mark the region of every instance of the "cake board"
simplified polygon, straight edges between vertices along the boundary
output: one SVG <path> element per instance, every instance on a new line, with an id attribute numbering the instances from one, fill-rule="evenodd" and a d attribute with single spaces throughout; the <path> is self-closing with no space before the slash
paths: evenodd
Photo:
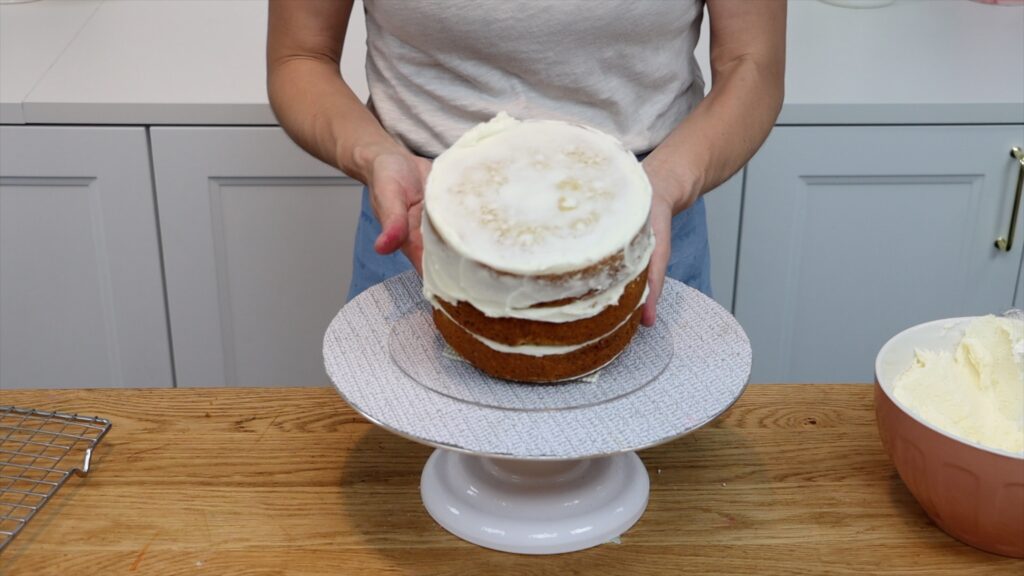
<path id="1" fill-rule="evenodd" d="M 580 550 L 604 543 L 627 531 L 642 515 L 648 500 L 649 477 L 636 451 L 670 441 L 705 426 L 729 408 L 745 390 L 750 372 L 751 352 L 748 338 L 734 318 L 713 300 L 677 281 L 666 278 L 655 328 L 642 328 L 630 346 L 592 379 L 548 385 L 529 385 L 496 380 L 442 353 L 443 342 L 429 324 L 429 309 L 422 298 L 420 278 L 409 271 L 369 289 L 342 308 L 325 333 L 323 352 L 326 370 L 344 400 L 368 420 L 400 436 L 437 448 L 427 461 L 421 480 L 421 494 L 428 513 L 444 528 L 463 539 L 488 548 L 524 554 L 549 554 Z"/>

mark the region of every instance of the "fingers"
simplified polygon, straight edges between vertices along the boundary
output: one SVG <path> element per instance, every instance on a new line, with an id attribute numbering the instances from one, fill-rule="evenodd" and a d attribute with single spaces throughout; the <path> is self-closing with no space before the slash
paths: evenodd
<path id="1" fill-rule="evenodd" d="M 422 201 L 411 207 L 408 214 L 408 238 L 402 247 L 402 251 L 407 257 L 420 276 L 422 276 L 422 263 L 423 243 L 420 225 L 422 216 L 423 206 Z"/>
<path id="2" fill-rule="evenodd" d="M 402 249 L 403 252 L 412 264 L 418 275 L 422 277 L 423 273 L 422 266 L 422 256 L 423 250 L 422 243 L 415 244 L 411 243 L 407 243 Z"/>
<path id="3" fill-rule="evenodd" d="M 668 204 L 657 199 L 652 203 L 651 218 L 651 223 L 655 238 L 655 247 L 648 266 L 648 282 L 649 292 L 643 308 L 641 321 L 644 326 L 653 326 L 656 320 L 656 307 L 662 291 L 665 276 L 671 252 L 671 211 Z"/>
<path id="4" fill-rule="evenodd" d="M 641 321 L 644 326 L 653 326 L 656 320 L 656 307 L 662 291 L 669 255 L 669 244 L 666 238 L 657 238 L 657 243 L 649 264 L 648 275 L 649 292 L 643 308 Z"/>
<path id="5" fill-rule="evenodd" d="M 409 207 L 408 214 L 408 238 L 402 248 L 403 252 L 407 257 L 419 275 L 423 275 L 422 255 L 423 251 L 423 243 L 421 229 L 421 221 L 424 207 L 421 194 L 418 200 Z M 432 167 L 432 162 L 426 158 L 414 157 L 416 169 L 420 175 L 420 180 L 425 188 L 428 175 Z"/>

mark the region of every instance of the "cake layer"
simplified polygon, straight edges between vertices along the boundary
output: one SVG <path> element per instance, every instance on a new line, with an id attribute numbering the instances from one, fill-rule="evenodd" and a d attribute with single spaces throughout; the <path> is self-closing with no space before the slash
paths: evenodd
<path id="1" fill-rule="evenodd" d="M 619 300 L 594 316 L 570 322 L 557 323 L 511 318 L 490 318 L 468 302 L 451 303 L 439 298 L 433 299 L 433 304 L 442 308 L 449 317 L 470 333 L 506 346 L 569 346 L 589 342 L 608 334 L 628 318 L 646 298 L 647 276 L 645 268 L 632 281 L 628 282 Z M 552 303 L 558 306 L 574 305 L 580 298 Z"/>
<path id="2" fill-rule="evenodd" d="M 433 313 L 435 323 L 446 342 L 465 359 L 477 368 L 494 377 L 523 382 L 540 383 L 551 383 L 580 377 L 600 368 L 615 358 L 629 342 L 639 326 L 641 311 L 639 307 L 622 325 L 601 339 L 563 354 L 553 354 L 538 356 L 498 351 L 490 347 L 450 319 L 441 309 L 435 309 Z"/>
<path id="3" fill-rule="evenodd" d="M 459 254 L 437 235 L 429 216 L 425 215 L 422 222 L 424 295 L 431 301 L 442 300 L 451 303 L 468 302 L 488 318 L 514 318 L 550 323 L 568 323 L 593 317 L 620 301 L 627 285 L 645 270 L 654 246 L 654 239 L 649 224 L 645 224 L 638 233 L 617 252 L 602 261 L 569 273 L 541 275 L 514 275 L 489 268 Z M 560 302 L 560 306 L 546 306 L 553 302 Z"/>
<path id="4" fill-rule="evenodd" d="M 504 113 L 470 130 L 435 160 L 425 187 L 425 211 L 438 236 L 460 257 L 499 272 L 528 276 L 560 274 L 584 269 L 619 253 L 640 233 L 648 219 L 652 193 L 650 183 L 636 157 L 611 136 L 582 126 L 552 120 L 515 120 Z"/>

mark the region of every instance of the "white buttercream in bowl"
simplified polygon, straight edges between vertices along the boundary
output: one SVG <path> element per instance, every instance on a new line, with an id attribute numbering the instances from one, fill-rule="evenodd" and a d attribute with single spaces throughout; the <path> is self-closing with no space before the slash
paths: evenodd
<path id="1" fill-rule="evenodd" d="M 920 418 L 939 429 L 982 445 L 1017 453 L 1024 453 L 1024 361 L 1019 352 L 1024 343 L 1024 321 L 1003 317 L 985 316 L 972 320 L 966 327 L 964 336 L 954 350 L 917 350 L 913 364 L 894 383 L 894 398 Z"/>

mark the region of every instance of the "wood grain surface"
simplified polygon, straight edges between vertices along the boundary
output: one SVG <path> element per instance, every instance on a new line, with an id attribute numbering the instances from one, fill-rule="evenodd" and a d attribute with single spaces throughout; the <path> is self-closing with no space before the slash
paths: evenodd
<path id="1" fill-rule="evenodd" d="M 0 574 L 8 576 L 143 574 L 277 575 L 352 574 L 652 575 L 657 574 L 1023 574 L 1024 562 L 977 551 L 950 538 L 931 523 L 902 484 L 883 451 L 875 428 L 870 385 L 753 385 L 723 418 L 687 437 L 641 453 L 651 477 L 650 506 L 641 520 L 616 543 L 561 556 L 529 557 L 489 551 L 461 541 L 437 526 L 421 507 L 418 490 L 420 471 L 431 449 L 384 432 L 360 418 L 329 389 L 228 389 L 0 391 L 0 403 L 102 416 L 115 424 L 94 455 L 94 467 L 87 479 L 73 478 L 0 556 Z"/>

